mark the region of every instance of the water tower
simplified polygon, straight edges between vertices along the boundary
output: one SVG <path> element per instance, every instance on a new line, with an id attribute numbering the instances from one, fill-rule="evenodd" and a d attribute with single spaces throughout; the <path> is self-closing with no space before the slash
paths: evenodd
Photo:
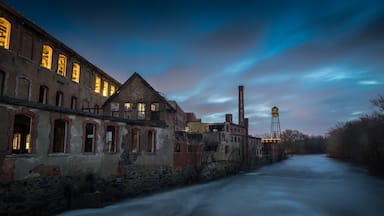
<path id="1" fill-rule="evenodd" d="M 274 106 L 273 108 L 272 106 L 272 113 L 271 128 L 270 135 L 272 139 L 276 139 L 275 138 L 279 139 L 281 134 L 280 124 L 279 117 L 279 111 L 278 107 Z"/>

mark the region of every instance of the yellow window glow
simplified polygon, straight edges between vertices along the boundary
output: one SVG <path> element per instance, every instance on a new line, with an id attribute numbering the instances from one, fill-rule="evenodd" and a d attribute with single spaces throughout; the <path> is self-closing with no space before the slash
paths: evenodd
<path id="1" fill-rule="evenodd" d="M 65 56 L 61 54 L 59 54 L 58 59 L 57 74 L 58 74 L 65 77 L 66 75 L 66 67 L 67 61 L 66 56 Z"/>
<path id="2" fill-rule="evenodd" d="M 72 74 L 72 81 L 78 83 L 79 83 L 80 75 L 80 65 L 76 63 L 73 63 Z"/>
<path id="3" fill-rule="evenodd" d="M 52 61 L 52 49 L 51 47 L 47 45 L 43 45 L 42 55 L 41 66 L 47 68 L 47 69 L 51 69 Z"/>
<path id="4" fill-rule="evenodd" d="M 104 81 L 103 84 L 103 96 L 108 96 L 108 89 L 109 83 L 106 81 Z"/>
<path id="5" fill-rule="evenodd" d="M 96 93 L 100 93 L 101 82 L 101 78 L 98 76 L 96 76 L 95 81 L 95 91 Z"/>
<path id="6" fill-rule="evenodd" d="M 9 49 L 10 38 L 11 26 L 10 22 L 4 18 L 2 17 L 0 17 L 0 47 L 2 47 L 6 49 Z"/>
<path id="7" fill-rule="evenodd" d="M 113 95 L 115 92 L 115 87 L 116 86 L 112 85 L 110 87 L 110 95 Z"/>

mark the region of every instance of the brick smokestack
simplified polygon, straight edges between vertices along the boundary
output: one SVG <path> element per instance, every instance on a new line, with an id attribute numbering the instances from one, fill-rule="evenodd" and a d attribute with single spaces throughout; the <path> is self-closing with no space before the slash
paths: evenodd
<path id="1" fill-rule="evenodd" d="M 233 120 L 232 115 L 233 114 L 226 114 L 225 116 L 226 122 L 232 123 L 232 118 Z"/>
<path id="2" fill-rule="evenodd" d="M 239 91 L 238 89 L 239 97 L 239 102 L 238 106 L 239 104 L 238 110 L 239 114 L 238 115 L 238 119 L 239 123 L 237 123 L 241 126 L 245 126 L 244 123 L 244 86 L 241 85 L 238 87 Z"/>

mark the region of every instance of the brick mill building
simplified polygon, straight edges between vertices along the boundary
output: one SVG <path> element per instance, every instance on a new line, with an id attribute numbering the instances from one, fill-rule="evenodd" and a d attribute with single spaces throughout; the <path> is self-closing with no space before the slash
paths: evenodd
<path id="1" fill-rule="evenodd" d="M 126 82 L 122 84 L 69 47 L 59 41 L 5 4 L 0 1 L 0 182 L 7 182 L 37 176 L 53 176 L 57 175 L 72 176 L 88 172 L 101 176 L 119 175 L 121 166 L 129 164 L 173 167 L 195 165 L 201 162 L 202 152 L 214 152 L 210 157 L 211 161 L 224 160 L 233 160 L 240 164 L 246 164 L 260 156 L 261 148 L 260 139 L 248 135 L 248 123 L 244 116 L 243 98 L 239 104 L 240 124 L 232 123 L 232 116 L 228 115 L 224 123 L 204 124 L 191 113 L 187 113 L 174 101 L 169 101 L 161 95 L 145 80 L 138 73 L 134 73 Z"/>

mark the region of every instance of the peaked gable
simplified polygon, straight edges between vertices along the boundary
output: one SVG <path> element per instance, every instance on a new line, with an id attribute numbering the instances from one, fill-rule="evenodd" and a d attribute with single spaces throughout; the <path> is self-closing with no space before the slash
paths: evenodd
<path id="1" fill-rule="evenodd" d="M 155 101 L 166 104 L 169 109 L 176 111 L 168 102 L 164 97 L 160 95 L 158 91 L 157 91 L 141 76 L 135 71 L 132 76 L 115 92 L 115 94 L 109 97 L 104 104 L 103 107 L 112 102 L 131 101 L 143 101 L 141 102 L 150 101 Z"/>

